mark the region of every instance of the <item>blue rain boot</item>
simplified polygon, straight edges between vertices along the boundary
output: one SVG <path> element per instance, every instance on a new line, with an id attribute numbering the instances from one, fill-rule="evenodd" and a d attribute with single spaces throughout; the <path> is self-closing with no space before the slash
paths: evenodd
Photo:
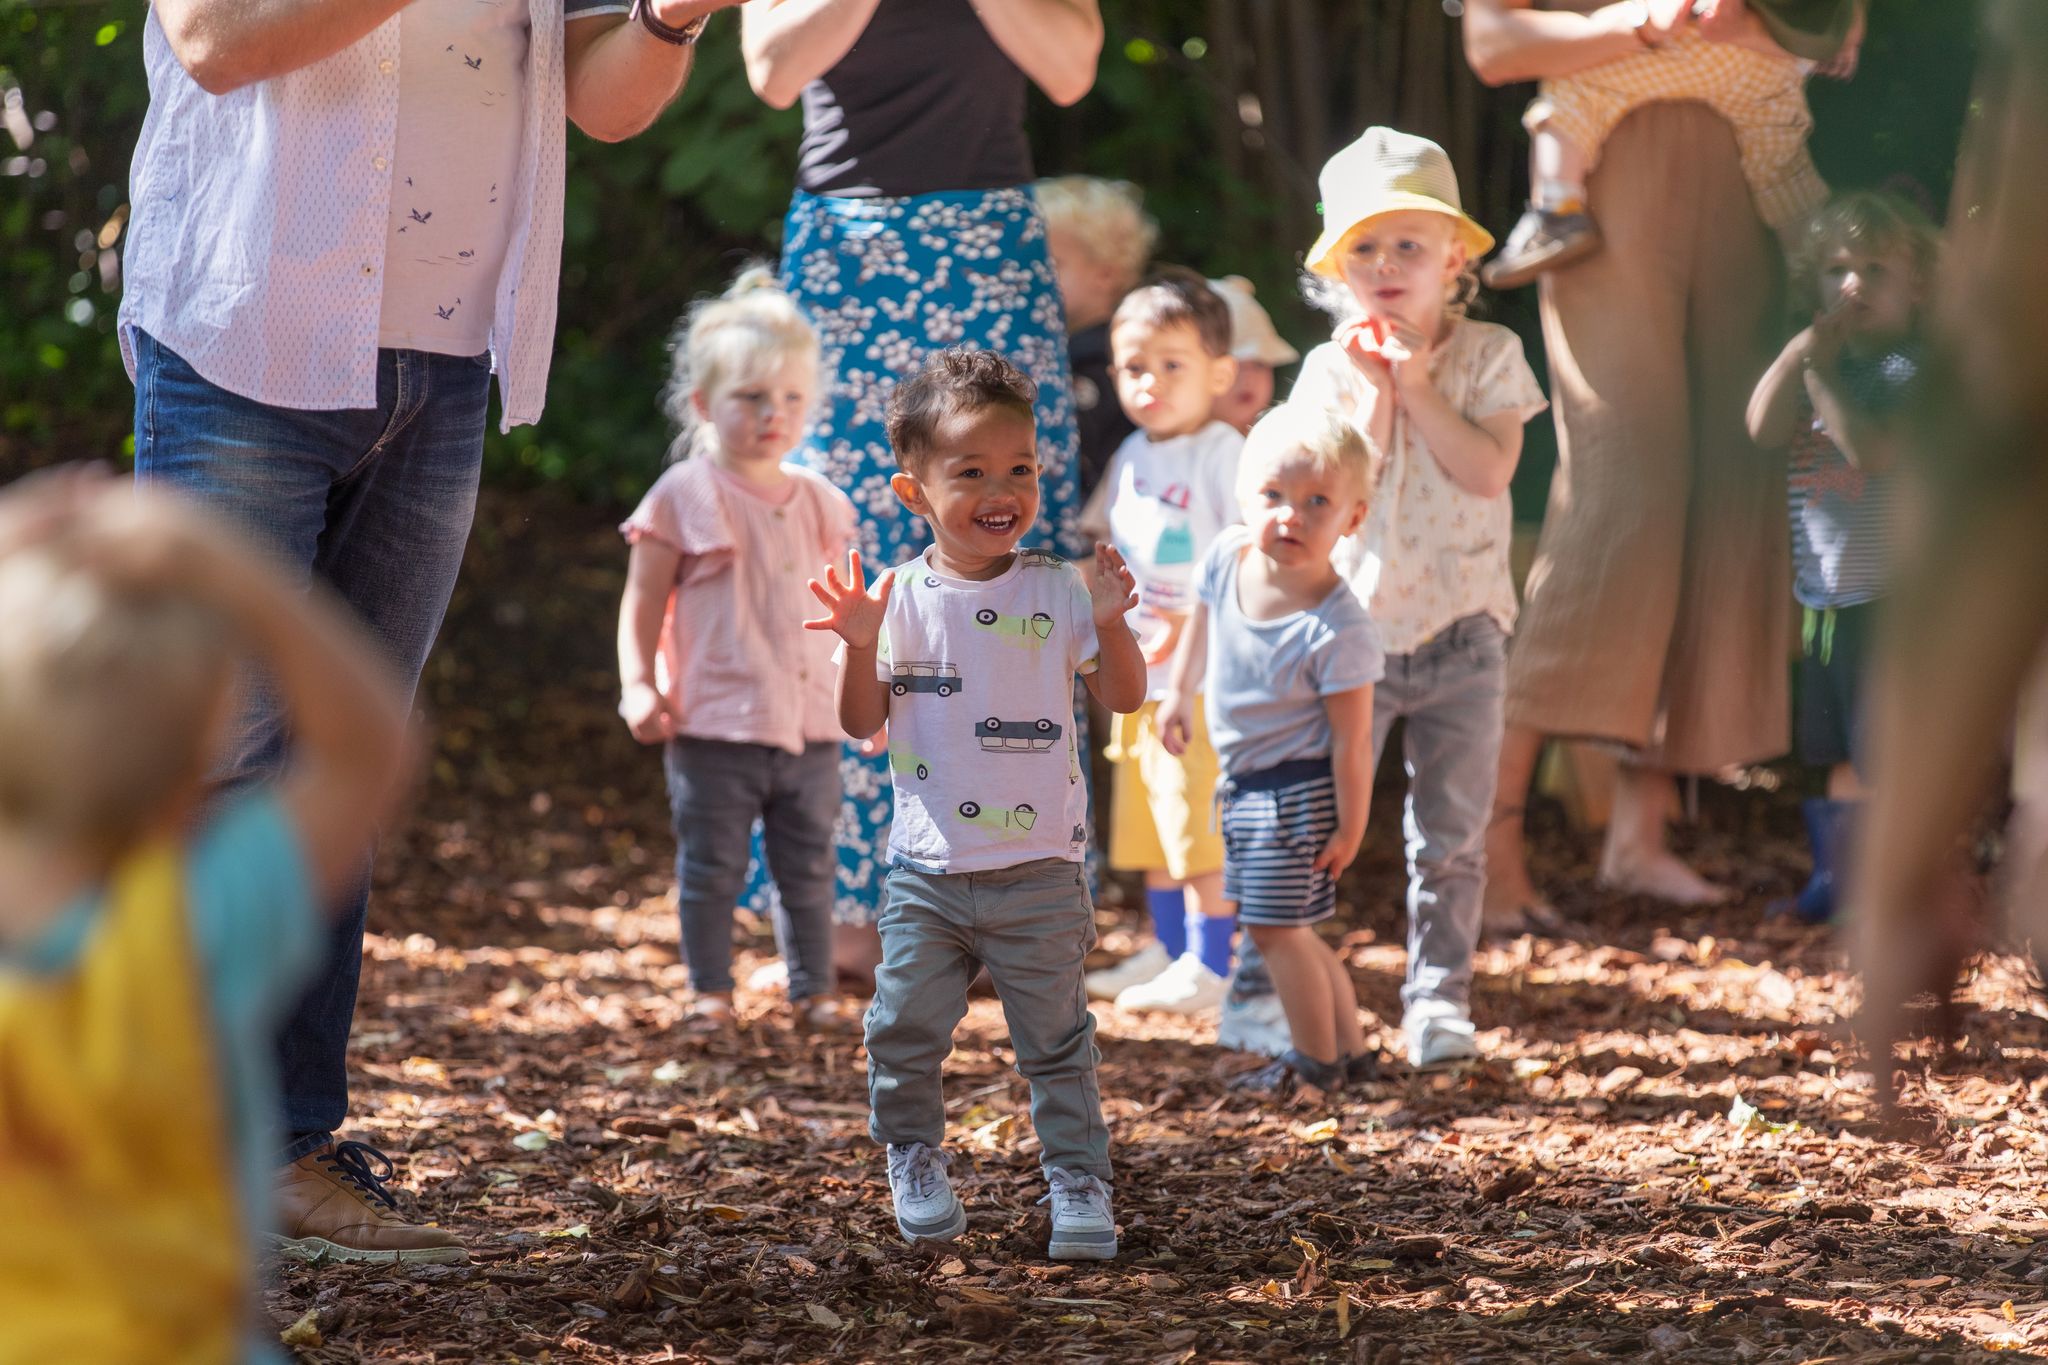
<path id="1" fill-rule="evenodd" d="M 1814 798 L 1802 801 L 1802 812 L 1813 855 L 1813 872 L 1797 897 L 1772 903 L 1771 915 L 1794 915 L 1804 923 L 1817 925 L 1831 922 L 1835 916 L 1838 881 L 1837 870 L 1844 860 L 1847 840 L 1857 803 Z"/>

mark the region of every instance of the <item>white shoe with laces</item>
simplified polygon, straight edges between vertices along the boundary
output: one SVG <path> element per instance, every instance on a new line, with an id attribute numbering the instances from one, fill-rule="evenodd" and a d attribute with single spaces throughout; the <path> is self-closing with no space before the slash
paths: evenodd
<path id="1" fill-rule="evenodd" d="M 1051 1188 L 1038 1202 L 1052 1205 L 1052 1231 L 1047 1249 L 1050 1260 L 1109 1260 L 1117 1256 L 1118 1244 L 1109 1184 L 1092 1174 L 1060 1167 L 1049 1167 L 1046 1172 Z"/>
<path id="2" fill-rule="evenodd" d="M 1124 990 L 1151 981 L 1172 965 L 1173 960 L 1157 940 L 1152 940 L 1136 953 L 1110 967 L 1087 973 L 1083 979 L 1090 999 L 1113 1000 Z"/>
<path id="3" fill-rule="evenodd" d="M 1448 1001 L 1422 1000 L 1408 1007 L 1403 1016 L 1403 1030 L 1407 1043 L 1408 1061 L 1416 1069 L 1432 1069 L 1474 1059 L 1479 1056 L 1475 1027 L 1462 1007 Z"/>
<path id="4" fill-rule="evenodd" d="M 967 1226 L 964 1209 L 953 1191 L 946 1171 L 952 1157 L 921 1142 L 904 1145 L 890 1144 L 887 1149 L 888 1175 L 899 1229 L 905 1240 L 913 1244 L 925 1240 L 946 1241 L 957 1237 Z"/>
<path id="5" fill-rule="evenodd" d="M 1277 1058 L 1292 1046 L 1291 1034 L 1282 1004 L 1276 992 L 1269 992 L 1251 997 L 1228 996 L 1222 1006 L 1217 1042 L 1219 1047 Z"/>
<path id="6" fill-rule="evenodd" d="M 1222 1005 L 1228 990 L 1228 981 L 1206 966 L 1195 953 L 1185 953 L 1151 981 L 1128 988 L 1115 997 L 1114 1004 L 1118 1009 L 1183 1014 L 1201 1014 L 1216 1010 Z"/>

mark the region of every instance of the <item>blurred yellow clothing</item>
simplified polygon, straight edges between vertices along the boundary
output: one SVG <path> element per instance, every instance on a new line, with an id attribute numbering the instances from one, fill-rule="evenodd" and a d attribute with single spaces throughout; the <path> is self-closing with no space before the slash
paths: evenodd
<path id="1" fill-rule="evenodd" d="M 144 850 L 119 868 L 82 956 L 67 970 L 44 975 L 0 966 L 0 1319 L 0 1365 L 225 1363 L 241 1357 L 249 1275 L 207 1008 L 186 912 L 183 863 L 174 846 Z"/>

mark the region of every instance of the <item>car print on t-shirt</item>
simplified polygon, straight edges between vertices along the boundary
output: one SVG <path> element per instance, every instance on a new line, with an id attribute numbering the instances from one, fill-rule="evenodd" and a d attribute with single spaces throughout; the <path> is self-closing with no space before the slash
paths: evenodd
<path id="1" fill-rule="evenodd" d="M 1006 839 L 1021 839 L 1027 836 L 1035 824 L 1037 811 L 1030 805 L 1023 802 L 1013 808 L 984 808 L 980 803 L 970 800 L 960 803 L 957 813 L 962 820 Z"/>
<path id="2" fill-rule="evenodd" d="M 957 693 L 962 687 L 960 672 L 953 665 L 936 661 L 909 661 L 892 665 L 891 692 L 898 697 L 913 692 L 929 692 L 943 698 Z"/>
<path id="3" fill-rule="evenodd" d="M 983 751 L 1028 753 L 1048 751 L 1064 732 L 1063 726 L 1047 717 L 1029 721 L 1004 721 L 994 716 L 976 723 L 975 732 Z"/>
<path id="4" fill-rule="evenodd" d="M 973 621 L 977 628 L 994 635 L 999 639 L 1034 650 L 1039 648 L 1052 636 L 1054 624 L 1053 616 L 1043 611 L 1034 612 L 1028 617 L 1002 614 L 991 608 L 984 607 L 974 612 Z"/>

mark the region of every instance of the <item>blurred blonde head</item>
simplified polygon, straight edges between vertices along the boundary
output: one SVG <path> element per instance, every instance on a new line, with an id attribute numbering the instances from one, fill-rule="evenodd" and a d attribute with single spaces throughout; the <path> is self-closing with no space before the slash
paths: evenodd
<path id="1" fill-rule="evenodd" d="M 703 453 L 715 436 L 703 413 L 717 393 L 739 386 L 765 382 L 793 363 L 809 371 L 813 405 L 825 386 L 820 338 L 805 312 L 780 285 L 773 270 L 758 264 L 744 269 L 724 295 L 696 303 L 671 337 L 672 372 L 662 396 L 663 407 L 680 432 L 669 450 L 672 461 Z"/>
<path id="2" fill-rule="evenodd" d="M 60 543 L 24 550 L 0 558 L 0 731 L 0 823 L 18 833 L 103 859 L 117 856 L 195 797 L 228 715 L 237 650 L 228 622 L 211 609 L 146 585 L 115 580 Z"/>
<path id="3" fill-rule="evenodd" d="M 1035 189 L 1047 227 L 1047 241 L 1071 331 L 1105 322 L 1121 298 L 1142 279 L 1157 242 L 1158 224 L 1142 209 L 1142 194 L 1132 183 L 1075 175 L 1039 181 Z"/>
<path id="4" fill-rule="evenodd" d="M 1254 424 L 1248 434 L 1239 460 L 1237 490 L 1241 505 L 1248 502 L 1274 467 L 1293 458 L 1303 460 L 1318 472 L 1343 475 L 1360 499 L 1369 503 L 1377 475 L 1375 458 L 1361 431 L 1333 411 L 1305 403 L 1284 403 L 1270 410 Z"/>

